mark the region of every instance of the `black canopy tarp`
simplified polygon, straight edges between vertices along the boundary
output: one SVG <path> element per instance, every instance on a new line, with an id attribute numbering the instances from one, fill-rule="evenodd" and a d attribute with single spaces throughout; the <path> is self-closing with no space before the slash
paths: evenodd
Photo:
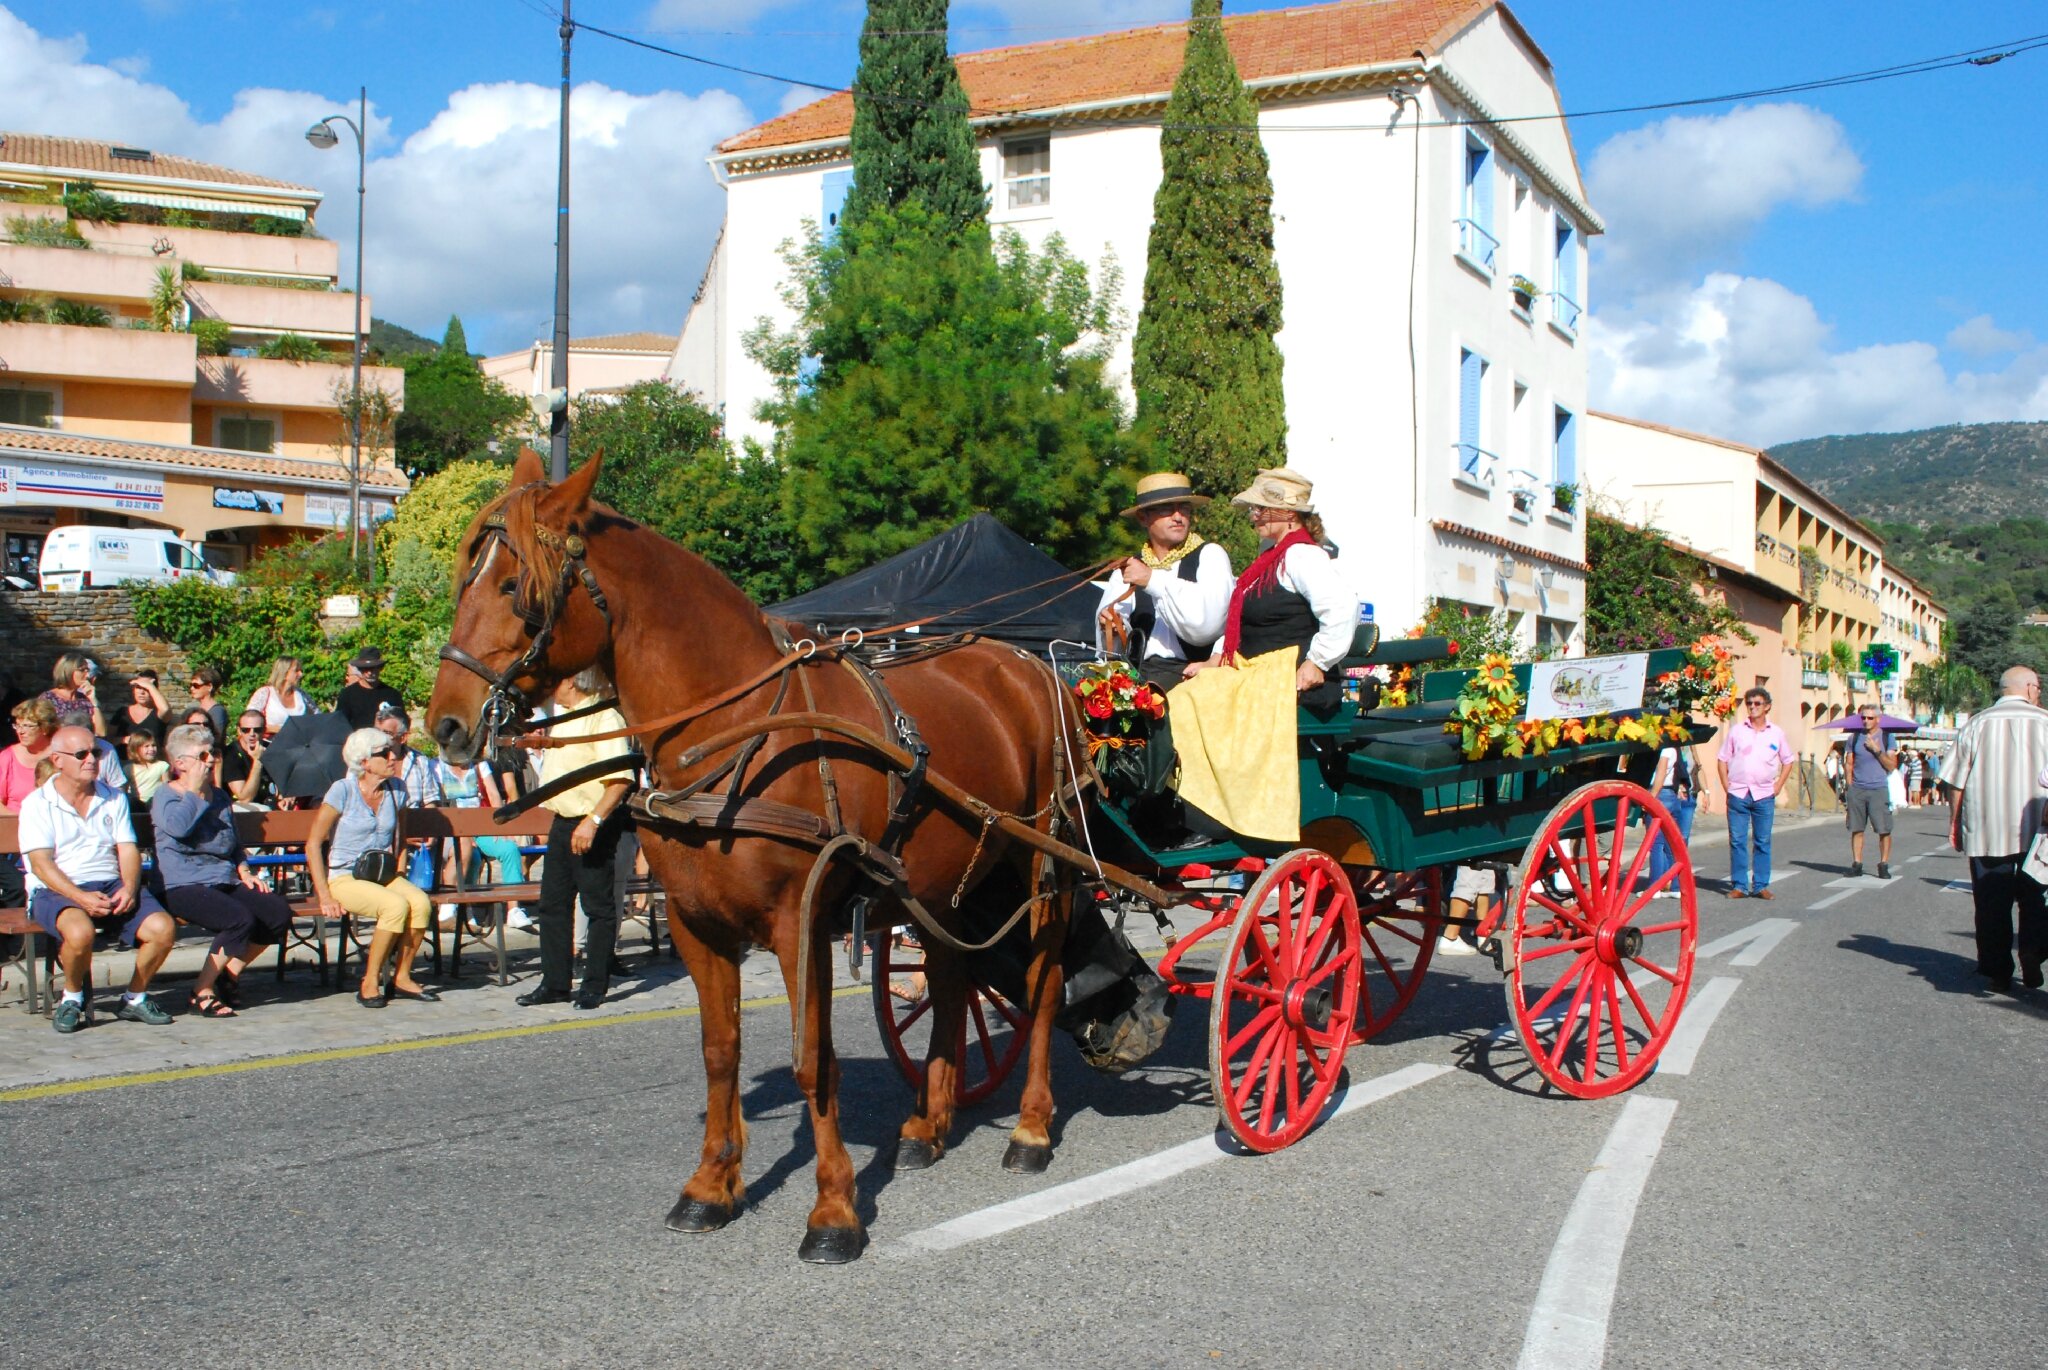
<path id="1" fill-rule="evenodd" d="M 866 631 L 935 614 L 943 616 L 919 629 L 918 637 L 973 630 L 1041 654 L 1052 639 L 1092 644 L 1099 591 L 989 515 L 981 514 L 867 569 L 767 609 L 770 614 L 799 623 L 822 641 L 854 628 Z"/>

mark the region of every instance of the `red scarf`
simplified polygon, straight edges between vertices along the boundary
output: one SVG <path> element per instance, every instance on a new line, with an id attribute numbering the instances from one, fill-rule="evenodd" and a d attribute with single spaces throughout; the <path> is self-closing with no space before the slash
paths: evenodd
<path id="1" fill-rule="evenodd" d="M 1296 527 L 1272 547 L 1259 554 L 1237 580 L 1230 600 L 1223 643 L 1223 659 L 1227 664 L 1237 658 L 1241 635 L 1241 624 L 1244 602 L 1251 594 L 1262 593 L 1277 586 L 1280 564 L 1287 550 L 1296 545 L 1319 545 L 1305 528 Z"/>

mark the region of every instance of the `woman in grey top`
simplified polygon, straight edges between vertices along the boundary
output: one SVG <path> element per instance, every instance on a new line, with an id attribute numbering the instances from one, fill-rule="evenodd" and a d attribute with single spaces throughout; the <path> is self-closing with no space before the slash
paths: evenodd
<path id="1" fill-rule="evenodd" d="M 375 727 L 351 731 L 341 749 L 348 776 L 335 782 L 323 796 L 306 844 L 308 873 L 323 911 L 335 919 L 351 914 L 376 920 L 356 1001 L 366 1008 L 383 1008 L 387 1000 L 381 984 L 384 962 L 394 960 L 390 997 L 433 1003 L 441 996 L 417 982 L 412 968 L 433 912 L 427 894 L 400 876 L 379 885 L 354 874 L 357 858 L 370 851 L 391 851 L 395 843 L 398 813 L 407 795 L 398 777 L 399 745 Z"/>
<path id="2" fill-rule="evenodd" d="M 171 772 L 150 803 L 157 863 L 164 880 L 164 904 L 176 919 L 215 932 L 215 938 L 194 990 L 190 1009 L 204 1018 L 235 1017 L 239 974 L 265 948 L 285 942 L 293 918 L 287 901 L 264 890 L 248 864 L 235 829 L 231 797 L 213 782 L 215 741 L 208 725 L 187 723 L 171 730 L 164 743 Z"/>

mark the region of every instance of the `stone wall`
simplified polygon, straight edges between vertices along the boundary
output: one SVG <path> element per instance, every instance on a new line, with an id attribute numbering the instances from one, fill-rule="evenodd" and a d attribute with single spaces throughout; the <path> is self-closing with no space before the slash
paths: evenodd
<path id="1" fill-rule="evenodd" d="M 56 658 L 68 650 L 84 651 L 101 664 L 102 676 L 98 691 L 102 707 L 109 710 L 127 701 L 127 680 L 146 665 L 159 671 L 161 687 L 173 708 L 190 701 L 185 686 L 188 663 L 176 646 L 147 634 L 137 623 L 132 597 L 125 588 L 110 588 L 65 594 L 0 590 L 0 670 L 14 689 L 32 695 L 52 686 L 51 670 Z"/>

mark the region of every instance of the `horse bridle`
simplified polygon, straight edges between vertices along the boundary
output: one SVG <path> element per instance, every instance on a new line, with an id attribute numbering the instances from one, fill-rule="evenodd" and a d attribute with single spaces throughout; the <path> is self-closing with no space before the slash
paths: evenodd
<path id="1" fill-rule="evenodd" d="M 557 593 L 543 601 L 546 607 L 539 611 L 519 607 L 515 597 L 515 611 L 533 634 L 525 651 L 504 669 L 495 671 L 477 657 L 450 642 L 437 655 L 481 677 L 490 688 L 477 719 L 478 737 L 492 740 L 516 726 L 524 727 L 528 705 L 525 694 L 512 682 L 541 662 L 550 646 L 570 589 L 579 579 L 610 630 L 612 623 L 608 603 L 587 563 L 585 541 L 578 533 L 562 534 L 536 524 L 533 537 L 543 545 L 563 551 L 563 560 Z M 477 581 L 495 549 L 501 546 L 525 578 L 530 572 L 510 541 L 501 509 L 487 517 L 482 524 L 476 551 L 457 593 L 458 603 Z M 605 700 L 592 707 L 556 717 L 555 721 L 612 706 L 613 701 Z"/>

